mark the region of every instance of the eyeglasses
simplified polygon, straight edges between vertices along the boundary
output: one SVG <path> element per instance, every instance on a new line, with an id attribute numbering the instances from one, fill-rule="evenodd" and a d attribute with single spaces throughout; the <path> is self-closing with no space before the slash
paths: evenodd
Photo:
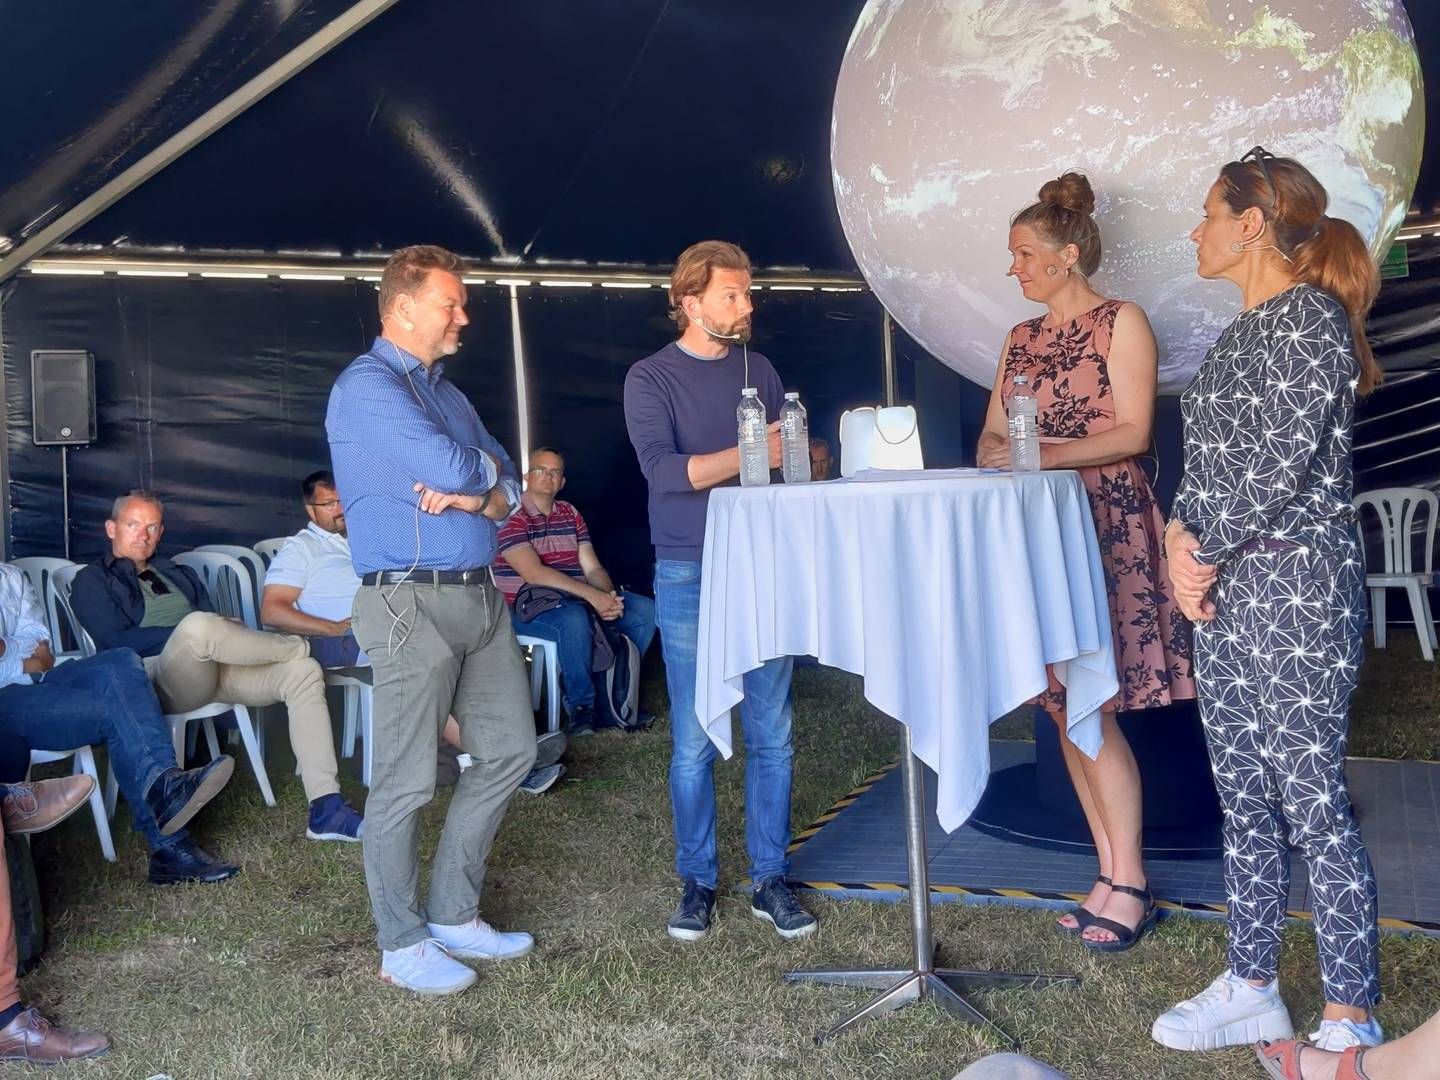
<path id="1" fill-rule="evenodd" d="M 1257 145 L 1240 158 L 1241 164 L 1254 161 L 1259 167 L 1269 188 L 1271 196 L 1270 210 L 1274 211 L 1278 205 L 1278 191 L 1268 166 L 1268 161 L 1277 160 L 1276 156 L 1266 150 L 1261 145 Z"/>
<path id="2" fill-rule="evenodd" d="M 547 476 L 556 479 L 562 479 L 564 476 L 564 468 L 549 468 L 536 466 L 529 469 L 529 473 L 538 476 Z"/>
<path id="3" fill-rule="evenodd" d="M 161 577 L 152 570 L 147 570 L 137 574 L 139 579 L 147 583 L 155 596 L 165 596 L 170 592 L 169 588 Z"/>
<path id="4" fill-rule="evenodd" d="M 307 504 L 321 510 L 332 511 L 341 506 L 341 501 L 337 498 L 321 502 L 311 502 Z"/>

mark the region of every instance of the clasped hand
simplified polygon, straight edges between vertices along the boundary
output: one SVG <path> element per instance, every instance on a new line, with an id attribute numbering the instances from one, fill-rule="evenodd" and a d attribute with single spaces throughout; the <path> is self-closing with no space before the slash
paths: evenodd
<path id="1" fill-rule="evenodd" d="M 623 599 L 615 592 L 596 589 L 588 599 L 598 616 L 605 621 L 612 621 L 620 618 L 623 613 Z"/>
<path id="2" fill-rule="evenodd" d="M 1195 622 L 1209 622 L 1215 618 L 1216 606 L 1208 595 L 1218 576 L 1218 567 L 1197 562 L 1193 553 L 1200 548 L 1200 541 L 1189 530 L 1177 529 L 1166 535 L 1165 543 L 1171 578 L 1179 607 L 1185 616 Z"/>
<path id="3" fill-rule="evenodd" d="M 427 487 L 422 482 L 414 484 L 414 490 L 420 495 L 419 506 L 421 511 L 432 514 L 439 514 L 448 509 L 457 508 L 470 513 L 478 513 L 485 501 L 485 496 L 481 495 L 450 494 L 436 491 Z"/>

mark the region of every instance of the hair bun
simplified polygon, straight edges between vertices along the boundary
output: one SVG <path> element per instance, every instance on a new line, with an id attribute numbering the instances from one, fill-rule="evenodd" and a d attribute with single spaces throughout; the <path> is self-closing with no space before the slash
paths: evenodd
<path id="1" fill-rule="evenodd" d="M 1040 202 L 1059 206 L 1065 209 L 1087 215 L 1093 214 L 1095 207 L 1095 198 L 1089 180 L 1082 174 L 1073 171 L 1064 173 L 1056 179 L 1046 182 L 1040 190 L 1038 197 Z"/>

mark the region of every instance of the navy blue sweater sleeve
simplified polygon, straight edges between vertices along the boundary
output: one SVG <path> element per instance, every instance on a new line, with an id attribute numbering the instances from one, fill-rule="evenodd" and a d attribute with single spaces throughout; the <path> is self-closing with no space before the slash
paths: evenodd
<path id="1" fill-rule="evenodd" d="M 669 403 L 651 374 L 639 365 L 635 365 L 627 375 L 624 388 L 624 410 L 627 429 L 641 469 L 652 491 L 656 493 L 686 492 L 695 490 L 688 476 L 688 465 L 691 455 L 680 453 L 677 448 L 674 417 Z"/>

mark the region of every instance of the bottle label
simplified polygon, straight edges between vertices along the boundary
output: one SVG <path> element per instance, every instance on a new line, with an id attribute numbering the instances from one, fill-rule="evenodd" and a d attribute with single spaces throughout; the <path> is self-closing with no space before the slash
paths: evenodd
<path id="1" fill-rule="evenodd" d="M 1025 414 L 1019 414 L 1009 418 L 1009 433 L 1012 438 L 1032 438 L 1038 435 L 1037 416 Z"/>

